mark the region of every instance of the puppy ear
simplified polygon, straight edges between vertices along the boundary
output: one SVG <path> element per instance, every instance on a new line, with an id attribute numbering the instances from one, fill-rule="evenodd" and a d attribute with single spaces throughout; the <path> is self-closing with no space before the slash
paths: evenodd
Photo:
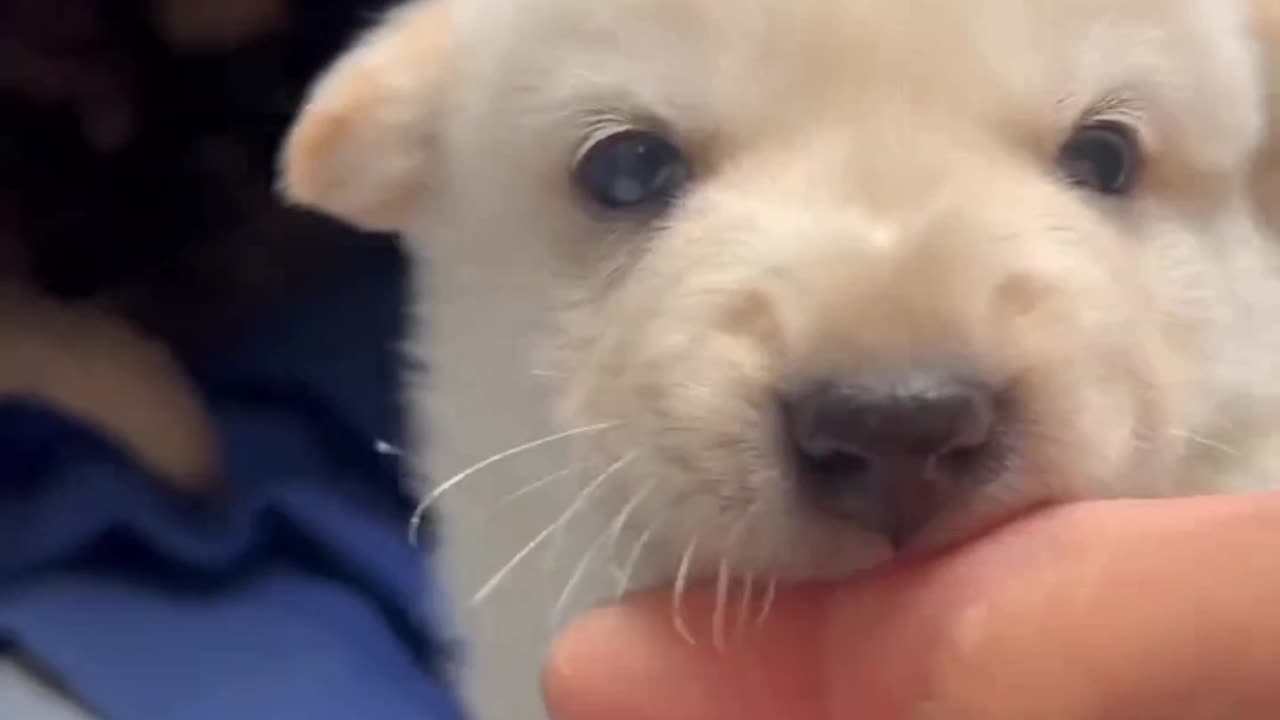
<path id="1" fill-rule="evenodd" d="M 415 0 L 395 11 L 322 75 L 312 90 L 283 146 L 281 190 L 290 202 L 324 212 L 364 229 L 383 231 L 400 229 L 416 199 L 429 190 L 436 167 L 436 144 L 449 71 L 451 28 L 448 0 Z"/>

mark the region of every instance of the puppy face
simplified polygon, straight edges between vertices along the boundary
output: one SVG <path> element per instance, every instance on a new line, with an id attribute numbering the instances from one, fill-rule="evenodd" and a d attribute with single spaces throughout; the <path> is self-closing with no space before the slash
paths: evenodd
<path id="1" fill-rule="evenodd" d="M 1262 235 L 1249 202 L 1252 163 L 1264 138 L 1263 82 L 1248 7 L 1223 0 L 1082 0 L 1034 5 L 1008 0 L 958 4 L 933 0 L 621 0 L 457 1 L 410 4 L 367 38 L 320 83 L 289 144 L 284 183 L 295 198 L 362 224 L 402 230 L 438 267 L 441 286 L 484 283 L 485 263 L 521 263 L 558 292 L 564 412 L 572 426 L 617 423 L 581 441 L 593 461 L 616 472 L 598 492 L 650 536 L 647 556 L 659 577 L 729 562 L 743 572 L 805 578 L 841 575 L 960 538 L 1033 505 L 1094 497 L 1177 494 L 1249 486 L 1252 445 L 1268 434 L 1275 391 L 1257 387 L 1278 347 L 1268 316 L 1280 295 L 1273 249 Z"/>

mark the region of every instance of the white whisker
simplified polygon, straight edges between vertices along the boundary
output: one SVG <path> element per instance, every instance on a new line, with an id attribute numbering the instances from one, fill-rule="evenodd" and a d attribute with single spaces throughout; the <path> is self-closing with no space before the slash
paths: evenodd
<path id="1" fill-rule="evenodd" d="M 722 652 L 726 649 L 725 630 L 725 614 L 728 603 L 729 580 L 731 575 L 727 556 L 720 559 L 717 575 L 715 606 L 713 614 L 713 645 L 717 650 Z"/>
<path id="2" fill-rule="evenodd" d="M 656 486 L 656 479 L 635 493 L 606 529 L 592 542 L 573 572 L 555 606 L 552 619 L 553 626 L 558 625 L 564 610 L 577 586 L 588 568 L 590 561 L 607 543 L 611 553 L 623 526 L 632 513 Z"/>
<path id="3" fill-rule="evenodd" d="M 547 546 L 547 550 L 544 560 L 544 567 L 549 573 L 556 568 L 558 556 L 563 545 L 565 526 L 561 526 L 554 534 Z M 631 502 L 637 502 L 644 498 L 633 497 Z M 625 522 L 626 518 L 624 515 L 620 522 Z"/>
<path id="4" fill-rule="evenodd" d="M 589 433 L 597 432 L 616 427 L 618 422 L 596 424 L 562 432 L 523 444 L 494 455 L 470 467 L 454 476 L 434 489 L 417 507 L 410 521 L 409 532 L 410 541 L 416 543 L 424 517 L 433 504 L 444 494 L 478 472 L 512 456 L 544 446 L 554 442 Z"/>
<path id="5" fill-rule="evenodd" d="M 611 476 L 631 461 L 635 456 L 634 451 L 611 465 L 586 487 L 560 516 L 543 530 L 527 545 L 513 556 L 476 594 L 471 601 L 473 606 L 482 603 L 512 570 L 529 554 L 558 528 L 565 524 L 586 502 L 595 491 Z"/>
<path id="6" fill-rule="evenodd" d="M 505 505 L 509 504 L 525 496 L 535 492 L 568 476 L 578 469 L 577 465 L 546 476 L 504 497 L 499 503 Z"/>
<path id="7" fill-rule="evenodd" d="M 1234 448 L 1188 431 L 1171 431 L 1170 434 L 1176 437 L 1182 438 L 1210 449 L 1218 451 L 1229 456 L 1236 457 L 1240 456 L 1240 452 Z"/>
<path id="8" fill-rule="evenodd" d="M 778 580 L 776 576 L 771 576 L 766 588 L 761 610 L 756 620 L 756 627 L 762 627 L 770 615 L 776 597 L 777 585 Z"/>
<path id="9" fill-rule="evenodd" d="M 751 506 L 734 525 L 726 539 L 725 550 L 718 565 L 716 601 L 713 617 L 713 642 L 716 648 L 722 651 L 725 649 L 725 625 L 729 602 L 728 595 L 731 576 L 730 553 L 737 554 L 741 549 L 741 541 L 759 506 Z"/>
<path id="10" fill-rule="evenodd" d="M 739 642 L 745 636 L 747 621 L 751 611 L 754 587 L 756 575 L 753 571 L 744 577 L 742 593 L 740 599 L 736 632 Z"/>
<path id="11" fill-rule="evenodd" d="M 562 615 L 591 561 L 610 537 L 610 530 L 606 528 L 592 543 L 588 548 L 566 583 L 553 609 L 551 621 L 553 629 L 559 625 Z"/>
<path id="12" fill-rule="evenodd" d="M 683 603 L 691 568 L 692 560 L 698 544 L 698 538 L 694 537 L 690 542 L 682 558 L 672 592 L 672 618 L 673 624 L 678 633 L 691 645 L 697 644 L 687 625 L 683 611 Z"/>
<path id="13" fill-rule="evenodd" d="M 564 533 L 567 526 L 563 525 L 556 530 L 547 546 L 544 561 L 544 567 L 548 572 L 552 572 L 556 567 L 559 554 L 564 542 Z"/>
<path id="14" fill-rule="evenodd" d="M 628 589 L 633 575 L 645 548 L 667 518 L 660 516 L 643 532 L 634 545 L 619 575 L 615 596 L 615 600 L 619 599 Z"/>
<path id="15" fill-rule="evenodd" d="M 611 525 L 611 531 L 608 557 L 612 559 L 616 556 L 617 543 L 626 523 L 642 503 L 656 490 L 658 482 L 656 478 L 648 483 L 628 501 Z"/>

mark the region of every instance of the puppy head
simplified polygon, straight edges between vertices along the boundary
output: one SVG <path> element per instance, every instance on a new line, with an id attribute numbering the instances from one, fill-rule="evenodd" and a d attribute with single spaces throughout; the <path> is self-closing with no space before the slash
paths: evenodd
<path id="1" fill-rule="evenodd" d="M 1061 3 L 900 1 L 586 0 L 440 1 L 411 4 L 374 31 L 320 82 L 285 152 L 285 186 L 295 199 L 360 223 L 403 231 L 442 271 L 483 286 L 484 258 L 552 263 L 565 296 L 560 335 L 565 411 L 574 424 L 619 423 L 583 443 L 603 467 L 628 457 L 608 487 L 651 539 L 648 555 L 660 576 L 728 561 L 741 570 L 795 577 L 834 576 L 877 564 L 903 550 L 946 543 L 1035 504 L 1089 497 L 1192 492 L 1204 438 L 1269 402 L 1250 387 L 1276 345 L 1262 312 L 1279 294 L 1247 200 L 1250 164 L 1262 139 L 1262 90 L 1246 6 L 1222 0 L 1073 0 Z"/>

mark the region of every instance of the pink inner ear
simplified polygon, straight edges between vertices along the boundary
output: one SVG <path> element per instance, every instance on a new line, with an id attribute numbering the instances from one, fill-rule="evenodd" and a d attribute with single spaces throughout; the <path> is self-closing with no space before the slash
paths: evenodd
<path id="1" fill-rule="evenodd" d="M 374 230 L 397 230 L 414 199 L 426 189 L 431 151 L 422 126 L 431 124 L 431 87 L 443 84 L 448 48 L 448 16 L 441 1 L 413 2 L 393 14 L 337 62 L 314 88 L 286 143 L 283 159 L 282 189 L 292 201 L 330 214 L 355 225 Z M 386 77 L 389 72 L 413 73 L 412 83 Z M 401 88 L 412 88 L 414 95 L 408 98 Z"/>

